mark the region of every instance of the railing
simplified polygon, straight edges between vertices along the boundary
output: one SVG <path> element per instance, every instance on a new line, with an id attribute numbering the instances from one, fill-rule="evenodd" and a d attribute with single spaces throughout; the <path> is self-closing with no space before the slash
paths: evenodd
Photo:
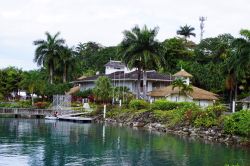
<path id="1" fill-rule="evenodd" d="M 49 109 L 42 109 L 26 108 L 0 108 L 0 114 L 13 114 L 30 115 L 43 115 L 47 116 L 54 115 L 55 110 Z M 76 112 L 77 111 L 75 111 L 71 109 L 67 110 L 63 110 L 57 111 L 59 115 L 68 114 Z"/>

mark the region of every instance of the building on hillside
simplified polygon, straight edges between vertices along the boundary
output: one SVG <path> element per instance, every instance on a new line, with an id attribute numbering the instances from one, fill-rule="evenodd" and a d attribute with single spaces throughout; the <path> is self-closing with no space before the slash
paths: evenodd
<path id="1" fill-rule="evenodd" d="M 105 73 L 106 75 L 116 72 L 121 71 L 127 73 L 137 70 L 134 68 L 130 70 L 125 64 L 120 61 L 117 61 L 111 60 L 106 64 L 105 65 Z"/>
<path id="2" fill-rule="evenodd" d="M 164 87 L 155 89 L 148 93 L 148 95 L 152 100 L 163 99 L 164 99 L 175 102 L 194 102 L 198 105 L 204 107 L 211 105 L 217 100 L 218 100 L 218 95 L 200 88 L 193 86 L 192 87 L 192 91 L 186 92 L 182 92 L 180 88 L 179 90 L 179 87 L 174 87 L 173 89 L 173 85 L 171 85 Z M 193 76 L 190 74 L 182 69 L 182 70 L 173 75 L 176 78 L 181 78 L 188 86 L 190 83 L 190 78 Z"/>
<path id="3" fill-rule="evenodd" d="M 238 101 L 240 103 L 242 103 L 242 109 L 247 110 L 249 110 L 250 108 L 250 96 L 247 97 L 243 99 Z"/>
<path id="4" fill-rule="evenodd" d="M 82 79 L 80 78 L 72 82 L 75 85 L 80 86 L 79 90 L 82 91 L 89 89 L 93 89 L 95 86 L 95 81 L 101 76 L 105 76 L 111 79 L 113 86 L 120 87 L 126 87 L 134 94 L 136 94 L 137 90 L 137 82 L 138 74 L 136 70 L 135 69 L 129 70 L 124 64 L 119 61 L 111 61 L 105 65 L 106 69 L 104 74 L 97 75 L 89 77 L 83 77 Z M 171 75 L 162 74 L 155 72 L 157 71 L 151 70 L 153 71 L 147 71 L 147 82 L 146 86 L 147 92 L 151 91 L 157 88 L 166 87 L 164 86 L 170 85 L 173 80 L 174 76 L 173 78 Z M 141 94 L 143 93 L 142 72 L 141 74 L 141 85 L 140 90 Z M 75 91 L 78 88 L 74 88 Z"/>

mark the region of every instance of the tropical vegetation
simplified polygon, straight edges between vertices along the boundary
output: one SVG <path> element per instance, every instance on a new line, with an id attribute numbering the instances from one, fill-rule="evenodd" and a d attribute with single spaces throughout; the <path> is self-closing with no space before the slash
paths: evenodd
<path id="1" fill-rule="evenodd" d="M 84 43 L 80 42 L 74 46 L 68 46 L 65 39 L 62 38 L 59 32 L 55 34 L 45 33 L 45 38 L 36 40 L 33 42 L 35 49 L 34 56 L 34 60 L 40 68 L 38 70 L 26 71 L 13 67 L 0 69 L 0 100 L 18 100 L 20 91 L 24 90 L 31 95 L 35 94 L 46 100 L 51 99 L 53 94 L 64 94 L 71 87 L 70 82 L 82 76 L 92 76 L 97 72 L 104 73 L 104 66 L 110 59 L 121 60 L 126 63 L 129 67 L 137 67 L 138 75 L 137 85 L 142 84 L 144 87 L 144 93 L 142 97 L 145 97 L 145 81 L 147 78 L 146 70 L 156 70 L 162 73 L 174 73 L 183 68 L 193 74 L 192 85 L 220 94 L 222 103 L 229 103 L 234 99 L 240 99 L 250 95 L 250 74 L 249 70 L 250 62 L 250 31 L 244 28 L 240 32 L 240 37 L 236 38 L 229 34 L 221 34 L 215 37 L 209 37 L 202 40 L 198 43 L 194 43 L 190 39 L 191 36 L 195 36 L 195 30 L 192 26 L 186 25 L 179 28 L 176 33 L 184 37 L 175 37 L 166 39 L 162 41 L 157 40 L 158 27 L 152 28 L 135 26 L 130 30 L 124 30 L 122 41 L 115 46 L 106 47 L 96 42 L 91 41 Z M 124 94 L 118 94 L 122 91 L 118 88 L 112 91 L 110 99 L 118 98 L 124 98 Z M 182 87 L 183 91 L 190 91 L 192 87 Z M 133 97 L 126 91 L 129 98 Z M 137 99 L 140 94 L 137 93 Z M 179 85 L 173 85 L 178 87 Z"/>

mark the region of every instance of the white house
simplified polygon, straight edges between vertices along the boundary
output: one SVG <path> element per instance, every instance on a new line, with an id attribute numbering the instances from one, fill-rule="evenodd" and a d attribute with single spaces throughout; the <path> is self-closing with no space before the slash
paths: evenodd
<path id="1" fill-rule="evenodd" d="M 170 101 L 179 102 L 184 102 L 182 101 L 189 102 L 194 102 L 198 105 L 204 107 L 206 107 L 213 104 L 218 99 L 217 95 L 211 92 L 207 91 L 203 89 L 197 88 L 199 87 L 192 86 L 192 91 L 188 92 L 179 92 L 181 91 L 178 87 L 174 87 L 174 89 L 172 85 L 167 86 L 162 88 L 158 88 L 148 93 L 148 96 L 150 96 L 150 98 L 154 100 L 158 99 L 163 98 Z M 188 86 L 190 83 L 190 78 L 193 76 L 184 70 L 182 68 L 182 70 L 173 75 L 174 76 L 177 78 L 185 79 L 184 80 L 184 81 Z"/>
<path id="2" fill-rule="evenodd" d="M 106 75 L 116 72 L 121 71 L 127 73 L 137 70 L 135 68 L 131 69 L 128 68 L 125 64 L 120 61 L 117 61 L 111 60 L 106 64 L 105 65 L 105 73 Z"/>
<path id="3" fill-rule="evenodd" d="M 137 88 L 137 81 L 138 73 L 135 69 L 129 70 L 124 64 L 119 61 L 110 61 L 104 66 L 106 67 L 105 74 L 102 74 L 89 77 L 82 77 L 77 80 L 72 82 L 74 84 L 80 87 L 74 89 L 80 89 L 78 90 L 83 91 L 89 89 L 93 89 L 95 86 L 95 82 L 99 76 L 105 76 L 111 79 L 112 81 L 113 86 L 120 87 L 127 87 L 132 93 L 136 94 Z M 164 87 L 171 84 L 171 81 L 172 83 L 174 77 L 170 75 L 162 74 L 158 73 L 155 71 L 147 71 L 147 85 L 146 83 L 147 92 L 151 91 L 157 88 Z M 143 92 L 142 73 L 141 74 L 141 86 L 140 90 L 142 94 Z"/>

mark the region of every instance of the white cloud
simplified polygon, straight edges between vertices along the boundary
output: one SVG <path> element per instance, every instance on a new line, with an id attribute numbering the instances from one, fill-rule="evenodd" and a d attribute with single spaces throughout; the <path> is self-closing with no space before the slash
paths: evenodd
<path id="1" fill-rule="evenodd" d="M 47 31 L 54 33 L 60 31 L 62 37 L 66 39 L 69 45 L 77 44 L 79 42 L 95 41 L 107 46 L 118 44 L 122 39 L 122 31 L 132 28 L 135 24 L 142 25 L 146 24 L 150 27 L 159 26 L 160 28 L 158 38 L 162 40 L 176 35 L 176 31 L 180 25 L 188 24 L 196 28 L 197 37 L 195 41 L 199 41 L 199 16 L 205 16 L 208 18 L 205 24 L 205 37 L 216 36 L 222 33 L 230 33 L 236 36 L 241 28 L 250 28 L 250 24 L 248 21 L 250 13 L 250 3 L 246 0 L 234 0 L 230 1 L 224 0 L 212 0 L 208 1 L 202 0 L 174 0 L 118 0 L 39 0 L 9 0 L 0 2 L 0 50 L 6 54 L 0 54 L 0 67 L 4 66 L 15 65 L 21 66 L 20 63 L 15 63 L 9 59 L 10 57 L 19 62 L 29 62 L 31 67 L 36 66 L 32 63 L 34 47 L 32 44 L 33 41 L 44 37 L 44 32 Z M 28 67 L 23 68 L 28 69 Z"/>

